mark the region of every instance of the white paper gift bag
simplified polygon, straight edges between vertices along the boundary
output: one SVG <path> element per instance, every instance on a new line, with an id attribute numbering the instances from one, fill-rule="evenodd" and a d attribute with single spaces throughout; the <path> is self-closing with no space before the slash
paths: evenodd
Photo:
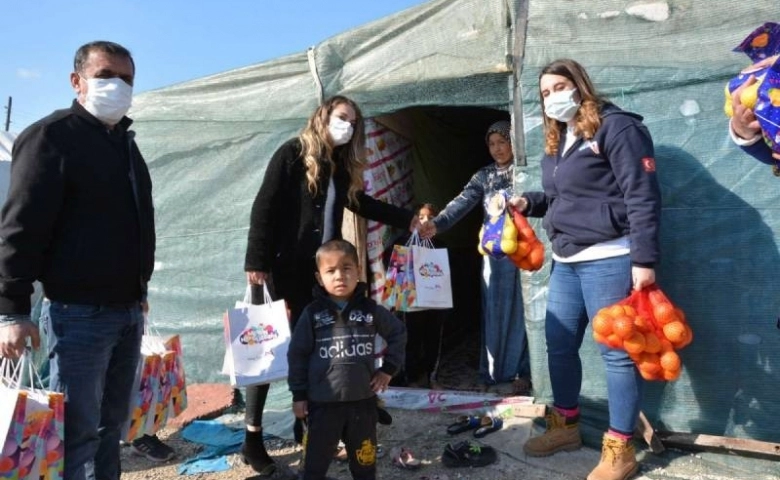
<path id="1" fill-rule="evenodd" d="M 413 306 L 419 309 L 443 309 L 452 308 L 453 304 L 451 281 L 451 273 L 447 250 L 443 248 L 432 248 L 432 246 L 414 245 L 410 248 L 412 252 L 416 298 Z"/>
<path id="2" fill-rule="evenodd" d="M 235 386 L 243 386 L 268 383 L 286 378 L 288 374 L 287 355 L 291 335 L 286 305 L 283 300 L 272 301 L 266 285 L 264 285 L 264 293 L 265 303 L 258 305 L 252 305 L 245 302 L 238 303 L 235 308 L 228 310 L 224 318 L 226 349 L 226 366 L 231 379 L 231 384 Z"/>

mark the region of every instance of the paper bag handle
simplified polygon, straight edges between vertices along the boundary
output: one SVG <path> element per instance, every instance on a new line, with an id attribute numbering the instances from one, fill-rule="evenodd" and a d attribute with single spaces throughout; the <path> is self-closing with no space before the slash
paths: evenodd
<path id="1" fill-rule="evenodd" d="M 263 292 L 263 303 L 268 304 L 273 302 L 270 292 L 267 285 L 267 281 L 262 282 Z M 243 302 L 248 305 L 252 303 L 252 284 L 248 283 L 246 288 L 244 297 Z"/>

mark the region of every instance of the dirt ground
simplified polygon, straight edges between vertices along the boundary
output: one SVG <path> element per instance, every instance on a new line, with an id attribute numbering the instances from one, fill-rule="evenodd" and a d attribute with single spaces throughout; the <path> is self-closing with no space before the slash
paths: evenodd
<path id="1" fill-rule="evenodd" d="M 445 444 L 471 438 L 469 432 L 449 437 L 445 428 L 455 419 L 455 414 L 389 409 L 394 418 L 393 425 L 378 427 L 379 441 L 386 453 L 399 446 L 410 448 L 422 462 L 421 468 L 415 471 L 405 470 L 393 465 L 389 453 L 378 460 L 378 479 L 390 480 L 582 480 L 599 461 L 599 451 L 586 447 L 574 452 L 563 452 L 547 458 L 527 458 L 522 452 L 522 446 L 532 431 L 529 419 L 508 418 L 502 430 L 486 436 L 480 441 L 495 448 L 498 453 L 498 462 L 479 468 L 447 468 L 440 461 Z M 633 480 L 777 480 L 780 476 L 780 466 L 775 462 L 764 462 L 765 467 L 746 469 L 733 468 L 694 453 L 670 452 L 657 456 L 649 453 L 642 442 L 637 442 L 640 472 Z M 243 465 L 236 455 L 230 455 L 231 468 L 223 472 L 180 476 L 177 472 L 180 463 L 196 454 L 199 447 L 181 438 L 179 431 L 166 429 L 160 432 L 160 437 L 177 451 L 177 458 L 163 464 L 157 464 L 131 453 L 129 446 L 122 449 L 123 480 L 155 480 L 181 478 L 200 480 L 230 480 L 247 479 L 260 480 L 250 467 Z M 302 450 L 293 441 L 277 439 L 266 442 L 267 450 L 282 468 L 273 478 L 277 480 L 295 480 Z M 333 461 L 328 474 L 334 480 L 351 480 L 347 465 Z"/>
<path id="2" fill-rule="evenodd" d="M 378 425 L 378 440 L 384 454 L 378 461 L 378 478 L 389 480 L 414 479 L 439 480 L 471 479 L 476 480 L 518 479 L 537 480 L 573 480 L 584 475 L 568 475 L 529 464 L 521 460 L 523 436 L 529 429 L 511 425 L 515 419 L 507 419 L 503 429 L 484 438 L 484 444 L 495 446 L 499 455 L 498 462 L 485 467 L 469 469 L 454 469 L 445 467 L 440 460 L 446 444 L 468 439 L 474 441 L 469 432 L 454 436 L 447 435 L 446 429 L 458 416 L 454 413 L 433 413 L 395 409 L 389 409 L 393 417 L 392 425 Z M 158 436 L 177 451 L 177 458 L 164 464 L 156 464 L 132 453 L 130 448 L 122 448 L 123 480 L 155 480 L 179 477 L 177 470 L 180 462 L 194 456 L 200 447 L 183 439 L 177 430 L 164 429 Z M 480 388 L 476 372 L 478 350 L 465 346 L 451 352 L 441 360 L 438 380 L 443 388 L 475 391 Z M 266 442 L 266 448 L 278 464 L 286 467 L 275 478 L 284 479 L 297 472 L 301 457 L 301 448 L 291 440 L 275 439 Z M 258 478 L 249 466 L 243 464 L 236 454 L 229 458 L 232 468 L 225 472 L 191 475 L 187 478 L 202 480 L 218 479 L 227 480 Z M 408 448 L 423 464 L 415 471 L 401 469 L 393 464 L 391 454 L 394 448 Z M 329 470 L 329 476 L 338 480 L 352 479 L 347 464 L 334 461 Z M 497 386 L 493 391 L 508 394 L 511 385 Z M 590 452 L 596 455 L 593 465 L 599 459 L 596 452 Z"/>
<path id="3" fill-rule="evenodd" d="M 489 480 L 502 479 L 531 479 L 571 480 L 579 477 L 541 469 L 523 462 L 499 451 L 499 461 L 486 467 L 467 469 L 455 469 L 442 466 L 441 455 L 446 444 L 466 439 L 474 440 L 466 433 L 451 437 L 446 432 L 446 427 L 452 422 L 453 414 L 433 414 L 425 412 L 391 409 L 394 420 L 392 425 L 378 427 L 379 442 L 385 455 L 378 460 L 378 478 L 392 480 L 426 479 L 430 480 L 459 479 Z M 178 477 L 177 469 L 181 461 L 195 455 L 199 446 L 182 439 L 179 431 L 163 430 L 159 437 L 176 450 L 177 458 L 164 464 L 156 464 L 131 452 L 129 446 L 122 449 L 123 480 L 158 480 Z M 279 464 L 290 468 L 285 472 L 280 472 L 275 478 L 289 478 L 285 473 L 296 472 L 301 458 L 301 448 L 292 441 L 279 439 L 265 442 L 269 453 Z M 220 479 L 227 480 L 257 478 L 251 468 L 242 464 L 237 455 L 231 455 L 229 461 L 233 467 L 225 472 L 190 475 L 191 479 Z M 390 452 L 396 447 L 403 446 L 410 449 L 423 465 L 418 470 L 412 471 L 399 468 L 392 463 Z M 328 475 L 339 480 L 351 479 L 347 464 L 333 461 Z M 513 446 L 520 457 L 521 444 Z"/>
<path id="4" fill-rule="evenodd" d="M 495 448 L 498 454 L 498 462 L 481 468 L 447 468 L 440 462 L 445 445 L 467 439 L 475 442 L 469 431 L 452 437 L 446 433 L 446 427 L 455 421 L 457 414 L 450 412 L 432 413 L 412 410 L 388 409 L 393 417 L 392 425 L 378 425 L 378 441 L 386 455 L 378 459 L 378 479 L 389 480 L 582 480 L 599 461 L 600 451 L 585 447 L 575 452 L 563 452 L 547 458 L 529 458 L 522 453 L 522 444 L 535 432 L 530 419 L 515 417 L 505 418 L 504 428 L 477 441 Z M 749 471 L 728 466 L 718 460 L 706 459 L 702 455 L 683 452 L 668 452 L 660 456 L 651 454 L 640 440 L 637 444 L 640 471 L 635 480 L 777 480 L 780 476 L 780 466 L 775 462 L 765 462 L 761 468 L 754 467 Z M 177 452 L 177 458 L 160 465 L 133 454 L 128 446 L 122 449 L 122 480 L 154 480 L 180 478 L 189 478 L 196 480 L 219 480 L 260 479 L 257 475 L 234 454 L 229 457 L 230 469 L 223 472 L 191 475 L 183 477 L 177 473 L 181 462 L 196 455 L 201 447 L 182 438 L 179 430 L 165 429 L 158 436 Z M 445 389 L 478 390 L 480 384 L 476 380 L 477 350 L 465 348 L 455 350 L 440 360 L 439 381 Z M 291 440 L 275 439 L 266 441 L 266 448 L 280 467 L 275 479 L 294 479 L 301 459 L 301 448 Z M 414 471 L 401 469 L 393 464 L 390 452 L 397 447 L 409 448 L 422 463 L 422 467 Z M 338 480 L 350 480 L 351 476 L 346 464 L 333 461 L 328 473 L 331 478 Z M 506 395 L 508 386 L 500 386 L 490 391 Z"/>

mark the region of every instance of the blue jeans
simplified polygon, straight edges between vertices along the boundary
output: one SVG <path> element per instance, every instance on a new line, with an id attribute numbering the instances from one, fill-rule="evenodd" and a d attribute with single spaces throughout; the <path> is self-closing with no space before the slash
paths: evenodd
<path id="1" fill-rule="evenodd" d="M 582 381 L 582 366 L 579 351 L 588 322 L 601 308 L 615 303 L 627 297 L 631 289 L 631 262 L 628 255 L 604 259 L 574 263 L 554 262 L 549 282 L 545 329 L 549 370 L 555 405 L 562 408 L 573 408 L 579 405 L 579 397 Z M 612 349 L 599 344 L 599 348 L 606 367 L 610 427 L 620 432 L 629 433 L 633 432 L 640 408 L 643 381 L 633 362 L 624 350 Z"/>
<path id="2" fill-rule="evenodd" d="M 129 402 L 140 354 L 140 347 L 144 323 L 140 305 L 110 306 L 67 304 L 51 302 L 47 321 L 48 347 L 50 362 L 50 389 L 65 393 L 64 480 L 119 480 L 121 471 L 119 453 L 121 432 L 129 415 Z"/>

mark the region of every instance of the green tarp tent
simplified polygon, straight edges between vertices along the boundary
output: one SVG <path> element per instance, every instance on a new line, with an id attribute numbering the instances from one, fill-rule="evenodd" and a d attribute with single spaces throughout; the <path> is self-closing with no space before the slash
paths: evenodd
<path id="1" fill-rule="evenodd" d="M 763 22 L 780 20 L 777 0 L 558 1 L 526 0 L 435 0 L 336 36 L 300 53 L 138 95 L 131 115 L 154 180 L 158 238 L 157 266 L 151 286 L 152 314 L 160 330 L 182 332 L 191 381 L 218 381 L 223 351 L 221 314 L 244 294 L 243 260 L 250 208 L 271 154 L 282 142 L 296 134 L 322 97 L 338 94 L 350 96 L 362 106 L 365 115 L 398 127 L 413 143 L 415 198 L 443 204 L 458 192 L 472 171 L 487 161 L 483 137 L 486 126 L 501 115 L 514 120 L 518 162 L 517 190 L 540 189 L 541 121 L 537 89 L 538 69 L 554 58 L 571 57 L 586 65 L 597 87 L 621 107 L 642 114 L 655 140 L 658 169 L 663 191 L 662 262 L 658 269 L 659 284 L 685 311 L 697 337 L 682 354 L 685 367 L 680 381 L 647 385 L 644 410 L 656 426 L 671 430 L 777 441 L 780 428 L 780 333 L 775 326 L 780 306 L 774 283 L 780 268 L 777 240 L 780 229 L 780 182 L 767 167 L 744 155 L 729 139 L 723 108 L 723 85 L 749 61 L 731 49 Z M 535 393 L 540 401 L 550 400 L 543 328 L 548 263 L 542 271 L 524 276 L 527 327 L 530 334 Z M 585 367 L 583 393 L 588 418 L 601 427 L 607 422 L 603 366 L 590 339 L 581 350 Z M 474 219 L 452 234 L 452 248 L 474 249 Z M 478 291 L 461 302 L 478 302 Z"/>

